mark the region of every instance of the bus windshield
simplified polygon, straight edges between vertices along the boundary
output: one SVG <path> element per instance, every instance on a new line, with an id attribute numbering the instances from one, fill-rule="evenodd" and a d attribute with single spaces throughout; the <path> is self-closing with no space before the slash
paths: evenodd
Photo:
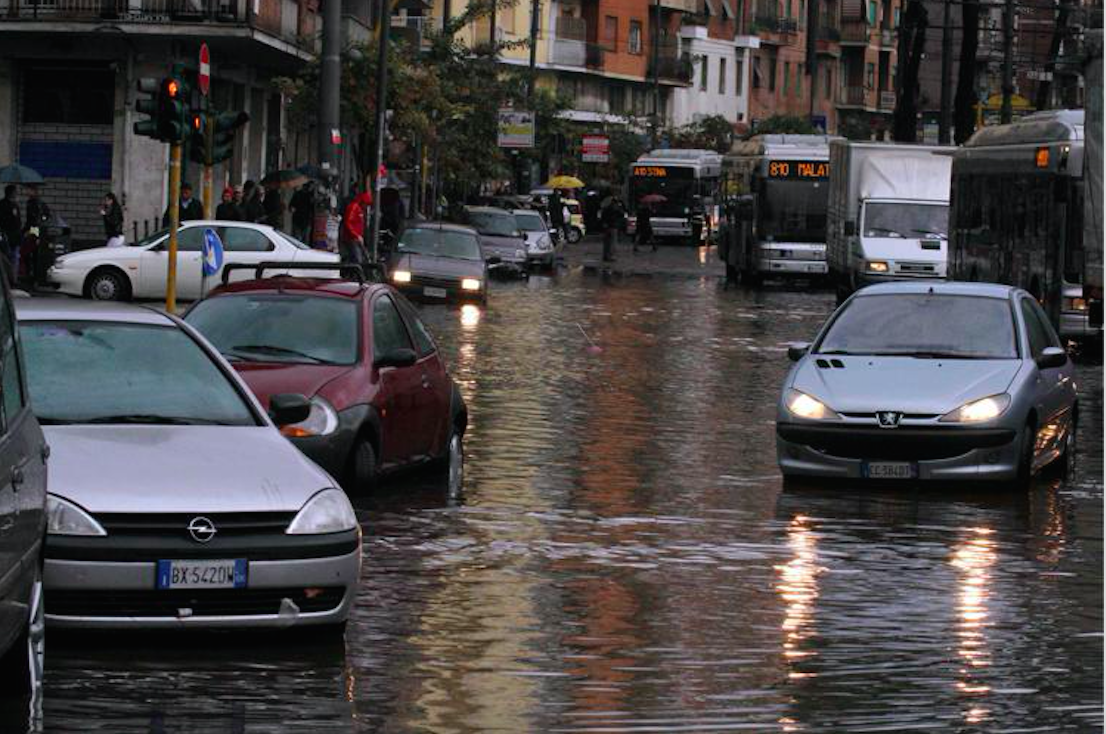
<path id="1" fill-rule="evenodd" d="M 687 217 L 694 203 L 694 197 L 698 192 L 693 169 L 668 166 L 636 166 L 649 171 L 648 175 L 632 175 L 630 179 L 628 206 L 634 211 L 644 196 L 664 197 L 662 199 L 653 198 L 653 216 L 666 217 Z"/>
<path id="2" fill-rule="evenodd" d="M 826 216 L 828 201 L 828 186 L 825 181 L 815 182 L 799 180 L 763 180 L 757 203 L 757 222 L 759 237 L 764 241 L 824 243 L 826 236 Z"/>

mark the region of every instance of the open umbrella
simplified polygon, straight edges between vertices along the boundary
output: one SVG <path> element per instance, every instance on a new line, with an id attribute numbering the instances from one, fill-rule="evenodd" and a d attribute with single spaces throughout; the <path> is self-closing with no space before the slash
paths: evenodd
<path id="1" fill-rule="evenodd" d="M 43 184 L 46 180 L 35 170 L 26 166 L 18 164 L 11 164 L 0 169 L 0 183 L 29 184 Z"/>
<path id="2" fill-rule="evenodd" d="M 640 200 L 641 202 L 647 204 L 653 204 L 666 202 L 668 198 L 663 195 L 655 193 L 644 195 Z"/>
<path id="3" fill-rule="evenodd" d="M 281 188 L 293 188 L 303 185 L 309 178 L 299 171 L 292 169 L 282 169 L 266 174 L 260 181 L 261 185 L 266 186 L 277 186 Z"/>
<path id="4" fill-rule="evenodd" d="M 545 187 L 555 189 L 574 189 L 583 188 L 585 184 L 579 179 L 572 176 L 562 175 L 557 175 L 546 182 Z"/>

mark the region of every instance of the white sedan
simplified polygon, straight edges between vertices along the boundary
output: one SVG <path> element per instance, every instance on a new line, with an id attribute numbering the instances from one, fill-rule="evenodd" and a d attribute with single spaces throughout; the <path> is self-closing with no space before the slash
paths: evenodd
<path id="1" fill-rule="evenodd" d="M 121 247 L 102 247 L 75 252 L 59 257 L 47 274 L 48 282 L 57 286 L 61 293 L 101 300 L 154 299 L 164 298 L 168 264 L 168 230 L 161 230 L 135 244 Z M 224 249 L 224 264 L 254 264 L 266 261 L 325 263 L 338 263 L 338 254 L 313 249 L 267 225 L 241 222 L 199 220 L 183 222 L 178 233 L 177 295 L 182 300 L 193 300 L 201 297 L 202 279 L 202 245 L 205 229 L 212 229 L 219 235 Z M 249 279 L 253 274 L 247 270 L 235 273 L 231 280 Z M 213 288 L 220 283 L 220 274 L 208 278 L 207 289 Z"/>

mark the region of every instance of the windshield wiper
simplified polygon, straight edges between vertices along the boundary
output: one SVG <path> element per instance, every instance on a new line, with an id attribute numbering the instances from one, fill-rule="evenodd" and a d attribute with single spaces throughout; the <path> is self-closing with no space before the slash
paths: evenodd
<path id="1" fill-rule="evenodd" d="M 873 353 L 873 356 L 898 356 L 915 358 L 920 359 L 954 359 L 977 360 L 994 359 L 997 357 L 976 353 L 971 353 L 941 350 L 919 350 L 915 351 L 889 351 Z"/>
<path id="2" fill-rule="evenodd" d="M 903 236 L 896 230 L 891 229 L 883 227 L 868 227 L 867 231 L 874 234 L 874 233 L 881 232 L 893 237 L 902 238 Z"/>
<path id="3" fill-rule="evenodd" d="M 289 348 L 272 345 L 234 345 L 228 351 L 228 353 L 250 353 L 267 354 L 277 356 L 283 355 L 307 359 L 317 364 L 334 364 L 333 360 L 328 360 L 293 349 Z"/>
<path id="4" fill-rule="evenodd" d="M 139 424 L 154 425 L 158 424 L 173 425 L 230 425 L 222 421 L 194 417 L 161 415 L 157 414 L 120 414 L 116 415 L 99 416 L 85 419 L 66 421 L 70 423 L 99 424 Z"/>
<path id="5" fill-rule="evenodd" d="M 936 230 L 924 229 L 913 229 L 912 231 L 917 233 L 924 234 L 935 235 L 942 239 L 947 239 L 947 233 Z"/>

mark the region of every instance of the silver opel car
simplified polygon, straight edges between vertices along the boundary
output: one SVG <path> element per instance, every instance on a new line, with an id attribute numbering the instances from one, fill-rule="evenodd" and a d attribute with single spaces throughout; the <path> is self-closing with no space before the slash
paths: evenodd
<path id="1" fill-rule="evenodd" d="M 273 396 L 271 416 L 265 414 L 236 373 L 194 330 L 176 318 L 143 307 L 35 298 L 18 303 L 18 316 L 25 354 L 31 403 L 51 448 L 44 578 L 47 626 L 152 628 L 326 625 L 341 630 L 353 602 L 361 563 L 361 533 L 354 511 L 337 483 L 281 436 L 274 424 L 290 424 L 305 419 L 310 406 L 301 395 Z"/>
<path id="2" fill-rule="evenodd" d="M 1078 408 L 1073 366 L 1039 304 L 1026 292 L 1005 285 L 925 282 L 876 284 L 857 292 L 832 315 L 812 345 L 792 345 L 788 355 L 796 362 L 785 381 L 777 415 L 777 455 L 783 476 L 904 480 L 986 480 L 1027 482 L 1033 473 L 1051 462 L 1073 456 Z"/>

